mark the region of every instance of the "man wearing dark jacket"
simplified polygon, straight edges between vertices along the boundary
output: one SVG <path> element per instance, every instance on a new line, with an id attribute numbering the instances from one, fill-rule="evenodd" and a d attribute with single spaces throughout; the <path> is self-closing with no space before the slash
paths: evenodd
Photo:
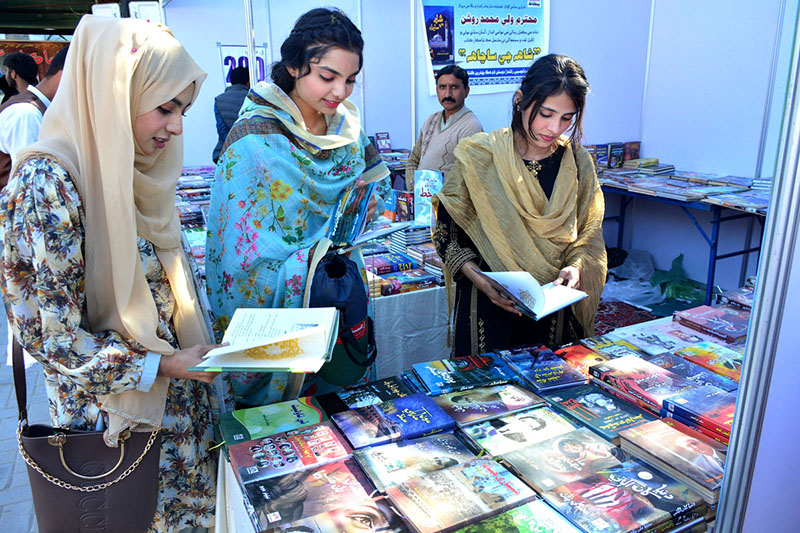
<path id="1" fill-rule="evenodd" d="M 239 111 L 249 90 L 250 85 L 249 78 L 249 71 L 244 67 L 238 67 L 231 70 L 230 77 L 231 86 L 227 87 L 223 93 L 215 97 L 214 110 L 218 135 L 218 142 L 213 151 L 213 162 L 216 164 L 219 158 L 222 147 L 226 139 L 227 135 L 238 116 Z"/>

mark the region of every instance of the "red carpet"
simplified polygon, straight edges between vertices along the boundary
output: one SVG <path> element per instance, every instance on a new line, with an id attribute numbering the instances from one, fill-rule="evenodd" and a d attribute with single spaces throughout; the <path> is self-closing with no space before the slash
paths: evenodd
<path id="1" fill-rule="evenodd" d="M 648 311 L 620 301 L 601 301 L 599 305 L 595 325 L 597 335 L 602 335 L 616 328 L 647 321 L 659 318 Z"/>

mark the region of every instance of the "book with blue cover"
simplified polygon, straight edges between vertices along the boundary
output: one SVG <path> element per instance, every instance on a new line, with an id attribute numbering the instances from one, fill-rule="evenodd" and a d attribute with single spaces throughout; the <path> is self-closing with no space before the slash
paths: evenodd
<path id="1" fill-rule="evenodd" d="M 354 449 L 439 433 L 451 429 L 455 426 L 455 421 L 430 398 L 423 394 L 413 394 L 374 405 L 353 409 L 344 412 L 332 414 L 331 418 L 347 438 Z"/>
<path id="2" fill-rule="evenodd" d="M 517 379 L 515 371 L 498 355 L 491 353 L 485 353 L 480 355 L 473 355 L 413 364 L 413 369 L 417 376 L 430 394 L 436 395 L 474 388 L 480 386 L 487 386 L 511 382 Z"/>
<path id="3" fill-rule="evenodd" d="M 447 432 L 429 436 L 360 449 L 354 452 L 354 457 L 379 491 L 385 492 L 386 488 L 414 477 L 469 461 L 475 458 L 475 454 L 470 451 L 461 440 L 451 433 Z"/>
<path id="4" fill-rule="evenodd" d="M 735 410 L 737 395 L 737 391 L 724 391 L 712 386 L 707 385 L 675 395 L 664 400 L 664 408 L 716 432 L 726 437 L 730 436 Z"/>
<path id="5" fill-rule="evenodd" d="M 447 413 L 453 418 L 458 426 L 465 426 L 480 421 L 494 418 L 545 404 L 544 400 L 536 394 L 512 384 L 505 384 L 486 387 L 482 387 L 435 396 L 434 401 Z"/>
<path id="6" fill-rule="evenodd" d="M 498 354 L 502 356 L 529 386 L 539 393 L 582 384 L 586 382 L 586 377 L 545 346 L 532 346 L 508 350 L 498 350 Z"/>
<path id="7" fill-rule="evenodd" d="M 414 529 L 420 533 L 447 532 L 536 499 L 535 493 L 506 469 L 495 461 L 484 459 L 476 459 L 471 461 L 416 477 L 387 488 L 387 495 L 399 512 L 412 524 Z"/>
<path id="8" fill-rule="evenodd" d="M 337 391 L 314 397 L 328 415 L 350 409 L 372 405 L 414 393 L 401 378 L 393 376 L 363 384 L 353 386 Z"/>
<path id="9" fill-rule="evenodd" d="M 570 419 L 584 425 L 605 439 L 615 444 L 619 444 L 619 431 L 637 426 L 656 419 L 653 415 L 626 402 L 614 397 L 600 388 L 590 385 L 584 385 L 546 394 L 545 398 L 552 408 Z"/>

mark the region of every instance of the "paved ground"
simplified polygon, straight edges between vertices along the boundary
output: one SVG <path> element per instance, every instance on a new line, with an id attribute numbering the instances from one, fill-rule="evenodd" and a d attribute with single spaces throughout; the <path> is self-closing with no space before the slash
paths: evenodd
<path id="1" fill-rule="evenodd" d="M 6 320 L 0 317 L 0 508 L 0 533 L 24 533 L 37 531 L 26 466 L 17 449 L 16 432 L 18 414 L 11 367 L 6 364 L 7 342 Z M 46 395 L 41 367 L 35 365 L 27 371 L 28 403 L 28 415 L 30 423 L 49 423 Z"/>

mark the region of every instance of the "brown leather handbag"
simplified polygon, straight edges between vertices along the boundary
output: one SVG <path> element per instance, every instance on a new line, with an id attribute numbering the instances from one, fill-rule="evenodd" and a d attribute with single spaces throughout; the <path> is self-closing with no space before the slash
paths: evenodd
<path id="1" fill-rule="evenodd" d="M 160 445 L 161 438 L 158 430 L 151 433 L 124 432 L 118 448 L 111 448 L 104 443 L 102 431 L 87 431 L 41 425 L 29 425 L 27 420 L 26 383 L 22 349 L 15 338 L 12 349 L 14 382 L 19 412 L 17 436 L 20 452 L 28 467 L 28 472 L 38 526 L 40 533 L 72 531 L 113 532 L 146 532 L 153 520 L 157 503 Z"/>

